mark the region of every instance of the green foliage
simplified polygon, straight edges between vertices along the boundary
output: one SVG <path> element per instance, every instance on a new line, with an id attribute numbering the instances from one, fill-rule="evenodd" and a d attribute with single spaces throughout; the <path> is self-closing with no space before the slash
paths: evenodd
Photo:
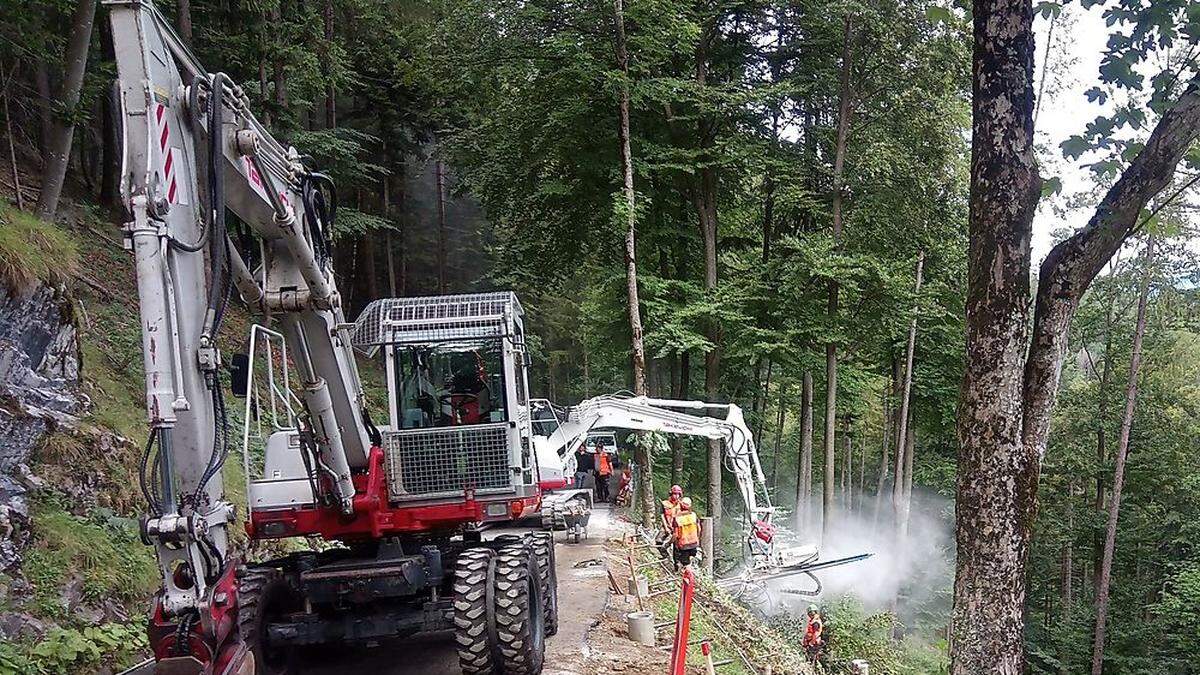
<path id="1" fill-rule="evenodd" d="M 51 675 L 94 672 L 102 666 L 121 668 L 132 665 L 148 646 L 144 625 L 139 622 L 126 623 L 109 623 L 77 629 L 73 628 L 55 628 L 35 644 L 12 642 L 0 643 L 0 675 Z"/>

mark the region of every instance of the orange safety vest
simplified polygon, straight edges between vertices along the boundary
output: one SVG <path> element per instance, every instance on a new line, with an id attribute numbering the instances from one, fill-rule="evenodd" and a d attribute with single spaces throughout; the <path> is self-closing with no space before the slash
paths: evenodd
<path id="1" fill-rule="evenodd" d="M 675 543 L 678 548 L 691 548 L 697 546 L 699 542 L 699 522 L 695 513 L 691 511 L 677 513 L 675 517 Z"/>
<path id="2" fill-rule="evenodd" d="M 823 622 L 819 614 L 809 620 L 803 641 L 803 645 L 807 647 L 814 647 L 820 644 L 823 638 Z"/>
<path id="3" fill-rule="evenodd" d="M 602 476 L 609 476 L 612 472 L 610 461 L 607 453 L 602 450 L 598 453 L 598 458 L 597 471 Z"/>
<path id="4" fill-rule="evenodd" d="M 680 504 L 677 502 L 673 502 L 669 499 L 660 501 L 663 508 L 663 514 L 665 519 L 669 520 L 673 519 L 678 513 L 680 509 Z"/>

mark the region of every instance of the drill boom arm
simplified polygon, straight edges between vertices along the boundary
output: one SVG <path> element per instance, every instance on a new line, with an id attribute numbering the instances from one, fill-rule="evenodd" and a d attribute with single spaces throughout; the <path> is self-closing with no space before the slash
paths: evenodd
<path id="1" fill-rule="evenodd" d="M 734 404 L 719 404 L 696 401 L 605 395 L 586 400 L 567 409 L 565 416 L 557 419 L 557 428 L 547 436 L 537 439 L 543 448 L 555 451 L 565 464 L 565 475 L 574 471 L 574 454 L 592 429 L 614 428 L 703 437 L 723 441 L 726 464 L 734 475 L 745 506 L 752 519 L 769 523 L 774 512 L 752 435 L 746 424 L 740 407 Z M 703 412 L 724 413 L 724 418 L 703 416 Z M 548 454 L 543 451 L 538 456 L 543 457 Z"/>

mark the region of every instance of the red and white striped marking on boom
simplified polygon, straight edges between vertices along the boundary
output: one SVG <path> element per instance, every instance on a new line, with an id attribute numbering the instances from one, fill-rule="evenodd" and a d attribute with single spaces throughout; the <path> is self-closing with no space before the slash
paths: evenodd
<path id="1" fill-rule="evenodd" d="M 169 125 L 165 119 L 166 107 L 163 103 L 156 103 L 156 120 L 160 130 L 159 142 L 163 160 L 163 180 L 167 187 L 167 199 L 169 204 L 181 203 L 186 204 L 181 195 L 176 173 L 174 148 L 169 145 L 170 140 Z"/>

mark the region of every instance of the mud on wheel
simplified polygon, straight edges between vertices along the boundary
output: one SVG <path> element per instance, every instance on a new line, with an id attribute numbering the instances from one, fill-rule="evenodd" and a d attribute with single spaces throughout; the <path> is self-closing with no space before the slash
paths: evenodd
<path id="1" fill-rule="evenodd" d="M 488 605 L 490 596 L 491 570 L 495 554 L 492 550 L 484 548 L 471 548 L 462 552 L 457 559 L 453 586 L 454 592 L 454 619 L 456 648 L 463 675 L 491 675 L 499 671 L 489 619 L 492 610 Z"/>
<path id="2" fill-rule="evenodd" d="M 537 559 L 532 548 L 522 543 L 503 547 L 497 556 L 494 574 L 495 616 L 496 630 L 503 671 L 507 675 L 536 675 L 542 672 L 545 648 L 545 619 Z"/>
<path id="3" fill-rule="evenodd" d="M 283 675 L 292 672 L 292 651 L 285 647 L 271 648 L 267 631 L 270 620 L 296 609 L 298 602 L 297 595 L 280 570 L 269 567 L 244 567 L 238 570 L 238 610 L 237 619 L 239 634 L 255 660 L 255 673 L 259 675 Z"/>
<path id="4" fill-rule="evenodd" d="M 538 567 L 544 611 L 544 623 L 545 635 L 552 636 L 556 634 L 558 629 L 558 607 L 556 565 L 553 534 L 549 532 L 536 532 L 531 535 L 532 545 Z"/>

